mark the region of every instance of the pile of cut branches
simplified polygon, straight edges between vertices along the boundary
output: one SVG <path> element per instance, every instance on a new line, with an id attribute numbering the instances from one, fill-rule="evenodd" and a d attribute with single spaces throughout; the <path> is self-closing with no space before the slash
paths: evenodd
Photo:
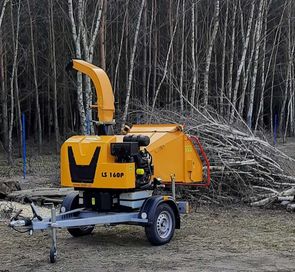
<path id="1" fill-rule="evenodd" d="M 254 206 L 266 206 L 278 201 L 284 201 L 284 204 L 290 204 L 294 197 L 295 193 L 295 178 L 291 173 L 295 164 L 295 160 L 286 155 L 273 146 L 266 139 L 258 138 L 240 118 L 236 118 L 232 125 L 213 111 L 200 111 L 196 109 L 193 113 L 185 114 L 178 111 L 158 110 L 151 111 L 147 110 L 144 114 L 143 122 L 160 123 L 176 123 L 184 125 L 184 129 L 187 134 L 198 136 L 210 161 L 211 177 L 211 186 L 209 191 L 186 189 L 182 190 L 186 194 L 191 194 L 191 197 L 200 201 L 210 201 L 218 203 L 231 202 L 247 202 Z"/>

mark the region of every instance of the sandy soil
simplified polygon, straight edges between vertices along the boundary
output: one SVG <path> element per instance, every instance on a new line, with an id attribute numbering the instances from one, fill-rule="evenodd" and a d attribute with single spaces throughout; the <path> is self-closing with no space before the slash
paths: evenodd
<path id="1" fill-rule="evenodd" d="M 272 210 L 252 209 L 244 207 L 227 208 L 213 207 L 199 207 L 191 214 L 182 217 L 182 228 L 176 231 L 174 238 L 169 244 L 159 247 L 151 246 L 146 239 L 143 228 L 134 226 L 97 227 L 91 235 L 86 237 L 74 238 L 65 230 L 59 230 L 58 235 L 58 261 L 54 264 L 49 264 L 49 256 L 50 240 L 47 232 L 33 234 L 33 236 L 17 233 L 7 227 L 4 220 L 0 224 L 0 261 L 1 265 L 0 271 L 112 271 L 240 271 L 294 271 L 295 265 L 295 224 L 294 215 L 282 210 Z"/>

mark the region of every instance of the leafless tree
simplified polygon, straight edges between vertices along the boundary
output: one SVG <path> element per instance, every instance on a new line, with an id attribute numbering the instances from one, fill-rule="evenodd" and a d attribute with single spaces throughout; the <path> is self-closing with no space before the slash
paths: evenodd
<path id="1" fill-rule="evenodd" d="M 261 39 L 261 31 L 263 18 L 263 14 L 264 8 L 263 10 L 264 4 L 264 0 L 260 0 L 258 13 L 257 24 L 257 30 L 255 33 L 255 52 L 253 68 L 252 82 L 251 86 L 250 95 L 249 107 L 247 115 L 247 122 L 250 128 L 251 127 L 252 127 L 253 110 L 254 104 L 254 99 L 256 83 L 258 67 L 258 61 L 260 49 Z"/>
<path id="2" fill-rule="evenodd" d="M 211 63 L 211 59 L 213 47 L 217 33 L 219 25 L 219 8 L 220 10 L 219 3 L 220 5 L 219 0 L 216 0 L 215 9 L 214 21 L 214 25 L 211 37 L 210 37 L 207 54 L 206 59 L 206 65 L 204 75 L 204 91 L 203 89 L 204 95 L 204 104 L 205 108 L 208 104 L 209 90 L 209 72 Z"/>
<path id="3" fill-rule="evenodd" d="M 232 107 L 230 120 L 232 123 L 234 115 L 237 99 L 238 90 L 240 82 L 240 77 L 245 65 L 246 55 L 248 48 L 250 37 L 250 32 L 252 28 L 252 23 L 254 11 L 255 3 L 254 1 L 251 6 L 250 16 L 249 17 L 247 31 L 246 37 L 241 58 L 238 69 L 236 79 L 235 85 L 233 91 Z"/>
<path id="4" fill-rule="evenodd" d="M 49 0 L 48 6 L 49 16 L 49 29 L 51 45 L 51 53 L 50 51 L 51 59 L 52 72 L 53 78 L 52 76 L 52 81 L 54 96 L 54 125 L 55 133 L 56 151 L 58 154 L 59 146 L 59 133 L 58 114 L 57 107 L 58 109 L 57 102 L 57 75 L 56 60 L 55 39 L 54 21 L 53 12 L 53 0 Z"/>
<path id="5" fill-rule="evenodd" d="M 145 3 L 145 0 L 142 0 L 141 2 L 141 6 L 140 6 L 138 18 L 135 32 L 134 39 L 131 56 L 130 59 L 130 66 L 128 80 L 127 84 L 126 97 L 125 105 L 122 120 L 122 127 L 124 127 L 127 117 L 129 104 L 131 91 L 132 81 L 133 77 L 134 63 L 135 55 L 137 47 L 138 38 L 138 34 L 140 29 L 141 18 Z"/>
<path id="6" fill-rule="evenodd" d="M 8 138 L 8 155 L 9 155 L 8 159 L 10 164 L 14 163 L 13 162 L 12 155 L 12 141 L 13 143 L 12 134 L 14 122 L 14 90 L 15 84 L 14 86 L 15 81 L 17 65 L 18 53 L 19 36 L 20 22 L 20 18 L 21 0 L 18 0 L 17 11 L 17 18 L 16 27 L 14 26 L 13 15 L 13 7 L 11 2 L 11 17 L 13 41 L 14 45 L 13 46 L 14 51 L 12 69 L 10 80 L 10 103 L 11 101 L 10 107 L 11 105 L 10 114 L 10 118 Z"/>
<path id="7" fill-rule="evenodd" d="M 157 98 L 159 94 L 161 87 L 166 77 L 168 69 L 169 59 L 171 51 L 174 38 L 177 28 L 178 24 L 178 20 L 177 22 L 176 20 L 173 32 L 169 45 L 165 61 L 165 64 L 162 77 L 160 81 L 156 90 L 152 105 L 152 112 L 154 109 L 156 104 Z M 179 4 L 180 0 L 178 0 L 177 8 L 176 13 L 175 19 L 176 18 L 178 18 L 179 8 Z"/>

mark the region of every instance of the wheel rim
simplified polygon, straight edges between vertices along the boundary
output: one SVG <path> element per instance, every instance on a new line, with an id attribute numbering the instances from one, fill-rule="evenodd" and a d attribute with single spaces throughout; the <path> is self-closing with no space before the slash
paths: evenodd
<path id="1" fill-rule="evenodd" d="M 172 229 L 172 218 L 170 214 L 166 211 L 162 211 L 159 215 L 157 219 L 157 232 L 160 237 L 160 238 L 164 239 L 168 238 L 171 233 Z"/>

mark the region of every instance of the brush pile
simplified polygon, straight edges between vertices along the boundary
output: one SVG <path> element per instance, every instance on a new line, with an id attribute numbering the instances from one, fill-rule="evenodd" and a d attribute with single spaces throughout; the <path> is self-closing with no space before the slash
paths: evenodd
<path id="1" fill-rule="evenodd" d="M 249 203 L 253 206 L 268 206 L 278 201 L 282 202 L 286 205 L 292 205 L 295 193 L 295 177 L 292 176 L 292 168 L 295 164 L 295 160 L 289 157 L 270 144 L 267 140 L 260 137 L 255 136 L 251 130 L 242 120 L 237 118 L 233 124 L 229 124 L 225 119 L 221 118 L 218 114 L 206 111 L 196 111 L 192 114 L 185 115 L 176 111 L 158 110 L 154 110 L 151 116 L 151 111 L 147 111 L 144 115 L 153 123 L 178 123 L 184 125 L 184 129 L 187 134 L 198 136 L 209 159 L 211 167 L 211 188 L 205 193 L 203 189 L 197 190 L 182 189 L 184 194 L 191 194 L 191 197 L 199 201 L 210 201 L 221 204 L 227 202 L 245 202 Z"/>

